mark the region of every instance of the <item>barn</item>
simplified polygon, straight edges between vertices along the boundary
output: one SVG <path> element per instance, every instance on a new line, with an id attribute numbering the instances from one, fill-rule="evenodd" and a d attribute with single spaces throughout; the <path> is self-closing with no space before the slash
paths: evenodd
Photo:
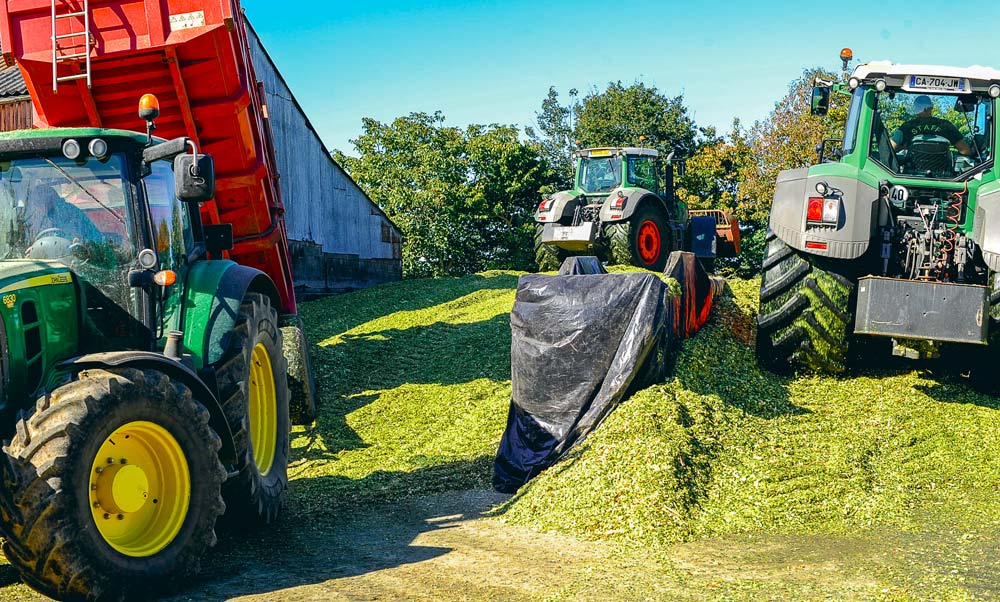
<path id="1" fill-rule="evenodd" d="M 313 296 L 347 291 L 401 279 L 401 234 L 398 228 L 333 159 L 258 37 L 251 27 L 249 37 L 254 68 L 266 94 L 268 114 L 274 136 L 287 231 L 290 242 L 297 296 L 301 299 Z M 17 66 L 0 68 L 0 131 L 30 128 L 33 124 L 31 99 Z"/>

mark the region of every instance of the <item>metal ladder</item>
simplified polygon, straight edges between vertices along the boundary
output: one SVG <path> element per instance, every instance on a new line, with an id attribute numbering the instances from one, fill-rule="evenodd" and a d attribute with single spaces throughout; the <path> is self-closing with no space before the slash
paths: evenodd
<path id="1" fill-rule="evenodd" d="M 62 4 L 67 0 L 52 0 L 51 4 L 52 24 L 52 58 L 53 80 L 53 92 L 58 94 L 58 83 L 86 79 L 87 87 L 91 88 L 91 61 L 90 52 L 93 45 L 91 36 L 90 27 L 91 22 L 89 8 L 89 0 L 83 0 L 83 10 L 62 14 L 57 14 L 57 4 Z M 57 20 L 84 17 L 84 30 L 79 32 L 57 35 Z M 84 72 L 72 75 L 58 76 L 58 66 L 59 62 L 75 61 L 83 58 L 85 62 Z M 85 47 L 83 51 L 68 55 L 60 55 L 60 40 L 72 39 L 84 37 L 83 43 L 73 43 L 68 45 L 69 48 Z"/>

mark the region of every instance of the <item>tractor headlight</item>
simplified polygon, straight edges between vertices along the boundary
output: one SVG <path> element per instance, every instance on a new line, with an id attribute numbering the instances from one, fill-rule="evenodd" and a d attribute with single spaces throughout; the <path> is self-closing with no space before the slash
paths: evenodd
<path id="1" fill-rule="evenodd" d="M 70 160 L 73 161 L 77 160 L 81 155 L 82 149 L 78 141 L 74 139 L 70 139 L 65 141 L 62 147 L 62 151 L 65 157 Z"/>
<path id="2" fill-rule="evenodd" d="M 820 181 L 815 185 L 815 189 L 818 194 L 825 197 L 829 193 L 830 189 L 829 185 L 825 181 Z"/>
<path id="3" fill-rule="evenodd" d="M 94 138 L 89 144 L 88 149 L 91 155 L 99 160 L 102 160 L 108 156 L 108 146 L 107 142 L 99 138 Z"/>
<path id="4" fill-rule="evenodd" d="M 992 84 L 988 89 L 989 96 L 994 99 L 1000 97 L 1000 85 L 996 84 Z"/>

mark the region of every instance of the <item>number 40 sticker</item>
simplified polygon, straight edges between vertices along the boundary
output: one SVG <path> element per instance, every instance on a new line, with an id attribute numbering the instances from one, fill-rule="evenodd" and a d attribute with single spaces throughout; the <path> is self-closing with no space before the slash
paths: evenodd
<path id="1" fill-rule="evenodd" d="M 898 207 L 903 207 L 908 199 L 908 190 L 903 186 L 895 185 L 890 189 L 888 197 L 891 203 Z"/>

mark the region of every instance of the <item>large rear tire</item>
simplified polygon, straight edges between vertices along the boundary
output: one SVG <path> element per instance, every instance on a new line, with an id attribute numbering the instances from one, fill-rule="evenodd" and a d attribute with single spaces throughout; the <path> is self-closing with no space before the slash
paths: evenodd
<path id="1" fill-rule="evenodd" d="M 553 245 L 546 244 L 542 242 L 543 226 L 537 224 L 534 239 L 535 260 L 539 272 L 552 271 L 558 270 L 565 259 L 570 253 L 560 248 Z"/>
<path id="2" fill-rule="evenodd" d="M 287 362 L 287 373 L 289 393 L 289 408 L 291 424 L 309 425 L 316 419 L 317 391 L 313 374 L 308 342 L 305 332 L 305 327 L 301 317 L 295 316 L 291 322 L 281 327 L 283 346 L 283 354 Z"/>
<path id="3" fill-rule="evenodd" d="M 982 393 L 993 395 L 1000 393 L 1000 372 L 997 368 L 1000 363 L 1000 273 L 991 273 L 991 292 L 988 302 L 990 307 L 989 314 L 989 337 L 987 346 L 967 346 L 965 355 L 969 365 L 969 384 L 976 390 Z"/>
<path id="4" fill-rule="evenodd" d="M 632 265 L 661 273 L 666 265 L 669 254 L 674 250 L 673 238 L 664 212 L 647 202 L 640 207 L 629 221 L 613 223 L 606 227 L 606 235 L 610 249 L 610 256 L 612 263 L 620 265 Z"/>
<path id="5" fill-rule="evenodd" d="M 235 524 L 270 524 L 275 520 L 283 507 L 287 485 L 287 467 L 290 450 L 289 396 L 286 361 L 283 355 L 283 343 L 277 313 L 267 296 L 257 293 L 247 293 L 242 302 L 238 319 L 226 342 L 227 352 L 216 371 L 221 403 L 233 435 L 238 474 L 226 482 L 223 491 L 227 506 L 226 521 Z"/>
<path id="6" fill-rule="evenodd" d="M 220 492 L 226 473 L 217 455 L 222 442 L 209 425 L 209 411 L 192 397 L 190 389 L 153 370 L 86 370 L 75 380 L 39 400 L 33 412 L 18 419 L 15 435 L 2 457 L 3 484 L 0 493 L 0 525 L 5 539 L 2 550 L 30 587 L 59 600 L 120 600 L 162 595 L 198 571 L 200 558 L 216 542 L 215 523 L 225 507 Z"/>
<path id="7" fill-rule="evenodd" d="M 839 373 L 845 370 L 849 343 L 853 330 L 852 298 L 856 282 L 841 273 L 847 271 L 835 261 L 797 252 L 768 231 L 764 259 L 756 344 L 756 355 L 760 365 L 774 372 L 787 373 L 797 369 L 827 373 Z"/>

